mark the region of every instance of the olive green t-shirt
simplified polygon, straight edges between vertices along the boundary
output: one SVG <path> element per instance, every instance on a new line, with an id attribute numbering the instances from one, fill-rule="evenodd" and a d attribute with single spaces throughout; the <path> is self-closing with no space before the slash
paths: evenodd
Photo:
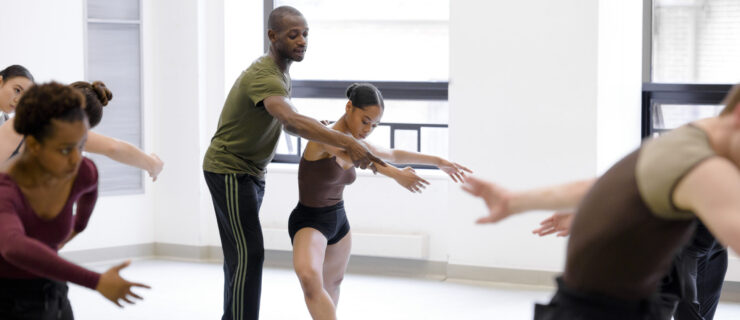
<path id="1" fill-rule="evenodd" d="M 230 173 L 244 173 L 263 178 L 267 164 L 273 159 L 282 128 L 282 124 L 265 110 L 263 100 L 271 96 L 280 96 L 289 97 L 291 88 L 289 76 L 280 71 L 273 59 L 266 54 L 253 62 L 238 78 L 231 89 L 224 104 L 220 117 L 217 130 L 205 155 L 203 163 L 203 169 L 209 172 L 225 174 Z"/>

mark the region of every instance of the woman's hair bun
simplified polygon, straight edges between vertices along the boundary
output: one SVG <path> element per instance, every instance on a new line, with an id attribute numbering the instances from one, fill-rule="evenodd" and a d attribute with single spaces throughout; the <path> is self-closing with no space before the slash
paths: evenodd
<path id="1" fill-rule="evenodd" d="M 99 101 L 101 102 L 102 106 L 106 106 L 112 98 L 113 97 L 112 93 L 106 86 L 102 81 L 94 81 L 92 84 L 93 91 L 94 91 Z"/>
<path id="2" fill-rule="evenodd" d="M 352 94 L 354 91 L 359 85 L 358 83 L 354 83 L 348 87 L 346 91 L 346 95 L 348 99 L 351 99 Z"/>
<path id="3" fill-rule="evenodd" d="M 102 121 L 103 107 L 107 105 L 113 97 L 112 93 L 102 81 L 95 81 L 91 83 L 84 81 L 79 81 L 71 84 L 70 86 L 79 90 L 82 92 L 86 99 L 85 113 L 87 114 L 89 123 L 91 129 Z"/>

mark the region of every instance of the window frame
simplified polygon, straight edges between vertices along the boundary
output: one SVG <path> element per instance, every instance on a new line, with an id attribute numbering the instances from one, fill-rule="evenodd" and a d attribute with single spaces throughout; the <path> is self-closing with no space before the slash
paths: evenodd
<path id="1" fill-rule="evenodd" d="M 664 104 L 682 104 L 691 105 L 706 104 L 719 105 L 725 97 L 732 87 L 732 85 L 724 84 L 687 84 L 665 83 L 644 83 L 642 91 L 642 137 L 646 138 L 651 136 L 655 133 L 665 131 L 652 127 L 653 110 L 653 106 Z"/>
<path id="2" fill-rule="evenodd" d="M 677 83 L 652 82 L 653 57 L 652 53 L 653 33 L 653 10 L 656 0 L 643 0 L 643 79 L 641 105 L 642 112 L 641 129 L 641 135 L 643 139 L 651 137 L 655 133 L 661 131 L 652 127 L 653 106 L 660 104 L 684 104 L 688 105 L 705 104 L 715 104 L 719 106 L 734 84 Z"/>
<path id="3" fill-rule="evenodd" d="M 369 82 L 376 86 L 382 93 L 385 99 L 402 100 L 448 101 L 449 95 L 449 81 L 376 81 L 358 79 L 354 80 L 291 80 L 291 98 L 313 98 L 336 99 L 346 99 L 345 92 L 347 87 L 356 82 Z M 390 147 L 394 148 L 395 136 L 395 129 L 415 130 L 417 134 L 417 153 L 421 148 L 421 128 L 448 128 L 448 124 L 404 123 L 388 123 L 382 122 L 378 125 L 391 126 L 390 141 Z M 297 137 L 297 143 L 296 154 L 276 154 L 272 162 L 279 163 L 299 163 L 301 155 L 301 147 L 303 138 Z M 269 40 L 267 36 L 267 23 L 269 15 L 274 7 L 274 0 L 263 0 L 263 25 L 264 53 L 269 50 Z M 436 169 L 436 167 L 428 165 L 410 165 L 415 168 L 426 169 Z"/>

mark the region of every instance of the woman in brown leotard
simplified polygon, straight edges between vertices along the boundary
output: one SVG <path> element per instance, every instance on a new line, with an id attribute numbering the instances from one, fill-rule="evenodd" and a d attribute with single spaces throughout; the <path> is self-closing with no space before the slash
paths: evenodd
<path id="1" fill-rule="evenodd" d="M 299 278 L 310 314 L 315 319 L 336 319 L 336 308 L 339 296 L 339 287 L 349 260 L 351 245 L 351 235 L 342 200 L 343 188 L 356 180 L 355 169 L 349 157 L 340 149 L 316 142 L 309 142 L 300 161 L 298 174 L 300 201 L 290 216 L 289 231 L 293 244 L 293 260 L 295 270 Z M 333 129 L 351 135 L 362 142 L 379 123 L 384 111 L 384 105 L 382 95 L 375 86 L 366 83 L 360 84 L 355 83 L 347 89 L 348 100 L 345 114 L 333 125 Z M 385 150 L 365 142 L 372 153 L 389 162 L 403 164 L 413 163 L 434 165 L 448 174 L 456 182 L 463 180 L 467 168 L 439 157 L 401 150 Z M 402 186 L 412 192 L 421 192 L 428 182 L 417 175 L 411 167 L 401 169 L 391 166 L 377 166 L 377 172 L 394 179 Z"/>

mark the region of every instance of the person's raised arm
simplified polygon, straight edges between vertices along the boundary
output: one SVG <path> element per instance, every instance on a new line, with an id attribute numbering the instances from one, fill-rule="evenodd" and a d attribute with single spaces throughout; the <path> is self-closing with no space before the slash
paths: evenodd
<path id="1" fill-rule="evenodd" d="M 281 96 L 270 96 L 263 100 L 265 108 L 270 114 L 281 122 L 284 126 L 286 131 L 290 132 L 310 140 L 340 148 L 345 151 L 350 158 L 352 163 L 357 167 L 365 169 L 373 162 L 385 167 L 384 162 L 370 152 L 367 148 L 352 137 L 343 133 L 328 128 L 315 119 L 297 113 L 288 98 Z"/>
<path id="2" fill-rule="evenodd" d="M 379 173 L 395 180 L 400 185 L 410 191 L 416 193 L 421 193 L 426 186 L 430 184 L 428 181 L 418 176 L 413 168 L 409 167 L 400 169 L 390 165 L 382 166 L 376 166 L 373 164 L 370 168 Z M 326 152 L 335 156 L 345 162 L 352 163 L 351 160 L 345 151 L 333 146 L 322 144 L 317 144 Z M 379 151 L 378 155 L 386 160 L 390 156 L 386 151 L 373 146 L 363 141 L 361 143 L 366 145 L 370 149 Z"/>
<path id="3" fill-rule="evenodd" d="M 484 200 L 489 211 L 488 215 L 478 219 L 476 223 L 492 223 L 497 222 L 513 214 L 535 210 L 566 210 L 575 208 L 597 179 L 592 179 L 577 181 L 559 185 L 514 192 L 487 181 L 472 176 L 468 176 L 465 183 L 462 187 L 465 191 Z"/>
<path id="4" fill-rule="evenodd" d="M 737 167 L 724 158 L 716 157 L 705 160 L 689 172 L 677 185 L 673 195 L 673 199 L 676 206 L 682 209 L 689 210 L 697 214 L 699 218 L 719 241 L 733 249 L 736 253 L 740 252 L 740 196 L 740 174 Z"/>
<path id="5" fill-rule="evenodd" d="M 388 149 L 375 146 L 369 143 L 365 142 L 372 153 L 377 155 L 382 159 L 397 164 L 423 164 L 436 166 L 451 177 L 454 182 L 464 182 L 465 172 L 472 173 L 472 171 L 466 167 L 454 162 L 449 161 L 443 158 L 437 156 L 424 154 L 415 152 L 397 149 Z"/>
<path id="6" fill-rule="evenodd" d="M 90 131 L 88 133 L 88 139 L 85 145 L 85 151 L 104 155 L 116 161 L 145 170 L 146 170 L 151 178 L 155 181 L 162 170 L 164 165 L 156 154 L 148 155 L 135 146 L 127 142 Z"/>

